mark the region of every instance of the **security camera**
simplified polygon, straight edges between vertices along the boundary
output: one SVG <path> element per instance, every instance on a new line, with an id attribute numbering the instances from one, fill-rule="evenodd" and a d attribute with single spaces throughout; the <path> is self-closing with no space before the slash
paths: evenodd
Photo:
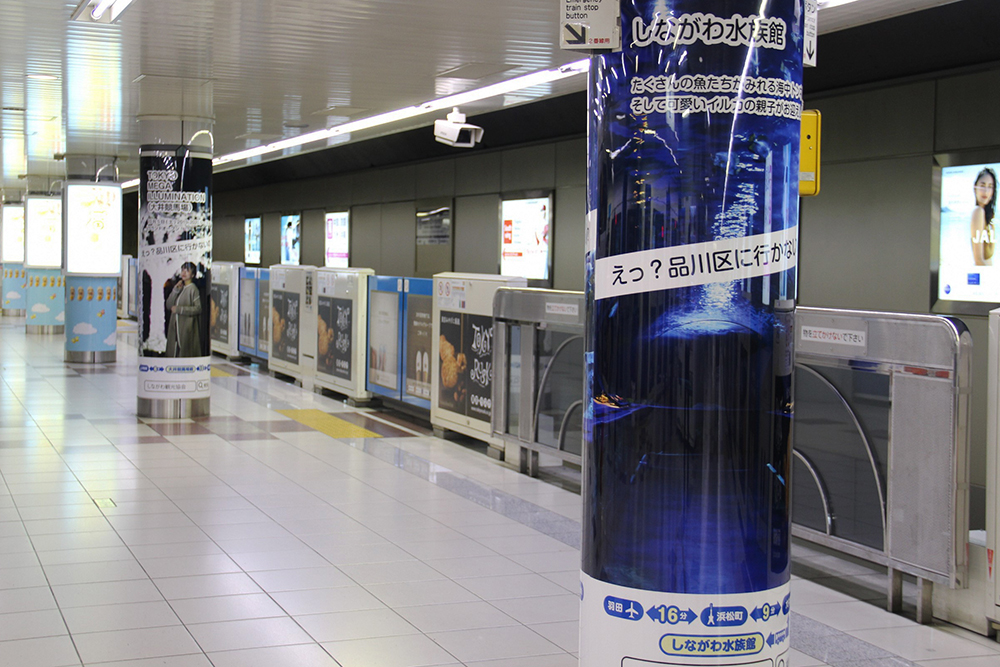
<path id="1" fill-rule="evenodd" d="M 465 122 L 466 116 L 455 107 L 444 120 L 435 120 L 434 131 L 436 141 L 448 145 L 456 147 L 470 148 L 481 141 L 484 132 L 483 128 Z"/>

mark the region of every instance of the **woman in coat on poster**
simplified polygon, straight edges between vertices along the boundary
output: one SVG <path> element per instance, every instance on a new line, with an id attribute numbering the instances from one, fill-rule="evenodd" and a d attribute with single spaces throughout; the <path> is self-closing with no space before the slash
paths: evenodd
<path id="1" fill-rule="evenodd" d="M 182 266 L 179 279 L 165 302 L 165 306 L 171 313 L 168 326 L 166 356 L 171 357 L 195 357 L 202 356 L 200 337 L 200 317 L 202 310 L 200 291 L 193 281 L 196 271 L 195 265 L 191 262 L 185 262 Z"/>

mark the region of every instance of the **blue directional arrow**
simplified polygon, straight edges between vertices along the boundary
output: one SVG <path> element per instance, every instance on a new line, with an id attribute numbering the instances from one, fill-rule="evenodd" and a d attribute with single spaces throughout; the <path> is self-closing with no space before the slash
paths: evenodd
<path id="1" fill-rule="evenodd" d="M 767 637 L 766 642 L 771 648 L 776 644 L 780 644 L 784 642 L 788 639 L 789 631 L 787 627 L 777 632 L 772 633 Z"/>
<path id="2" fill-rule="evenodd" d="M 697 613 L 691 609 L 684 611 L 675 606 L 658 605 L 648 609 L 646 615 L 652 620 L 664 624 L 674 625 L 683 622 L 690 624 L 694 622 L 698 617 Z"/>
<path id="3" fill-rule="evenodd" d="M 765 604 L 753 610 L 750 615 L 756 621 L 765 621 L 779 614 L 781 610 L 781 605 L 778 603 L 773 605 Z"/>

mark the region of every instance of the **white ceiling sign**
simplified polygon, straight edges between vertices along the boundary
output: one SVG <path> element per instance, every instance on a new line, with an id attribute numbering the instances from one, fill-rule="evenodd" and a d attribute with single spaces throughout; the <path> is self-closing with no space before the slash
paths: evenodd
<path id="1" fill-rule="evenodd" d="M 561 0 L 560 47 L 566 50 L 616 50 L 620 48 L 620 9 L 619 0 Z"/>
<path id="2" fill-rule="evenodd" d="M 805 0 L 804 25 L 803 56 L 803 64 L 807 66 L 816 67 L 818 27 L 817 29 L 818 6 L 818 0 Z"/>

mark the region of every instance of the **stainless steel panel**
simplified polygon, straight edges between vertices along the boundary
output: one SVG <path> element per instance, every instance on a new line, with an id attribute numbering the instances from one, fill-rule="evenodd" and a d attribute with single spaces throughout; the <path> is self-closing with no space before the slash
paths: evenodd
<path id="1" fill-rule="evenodd" d="M 66 350 L 64 356 L 64 361 L 71 363 L 91 363 L 95 364 L 112 363 L 116 361 L 117 354 L 117 350 L 99 351 L 78 351 Z"/>
<path id="2" fill-rule="evenodd" d="M 143 418 L 172 419 L 185 419 L 210 415 L 210 397 L 195 399 L 155 399 L 137 398 L 137 416 Z"/>

